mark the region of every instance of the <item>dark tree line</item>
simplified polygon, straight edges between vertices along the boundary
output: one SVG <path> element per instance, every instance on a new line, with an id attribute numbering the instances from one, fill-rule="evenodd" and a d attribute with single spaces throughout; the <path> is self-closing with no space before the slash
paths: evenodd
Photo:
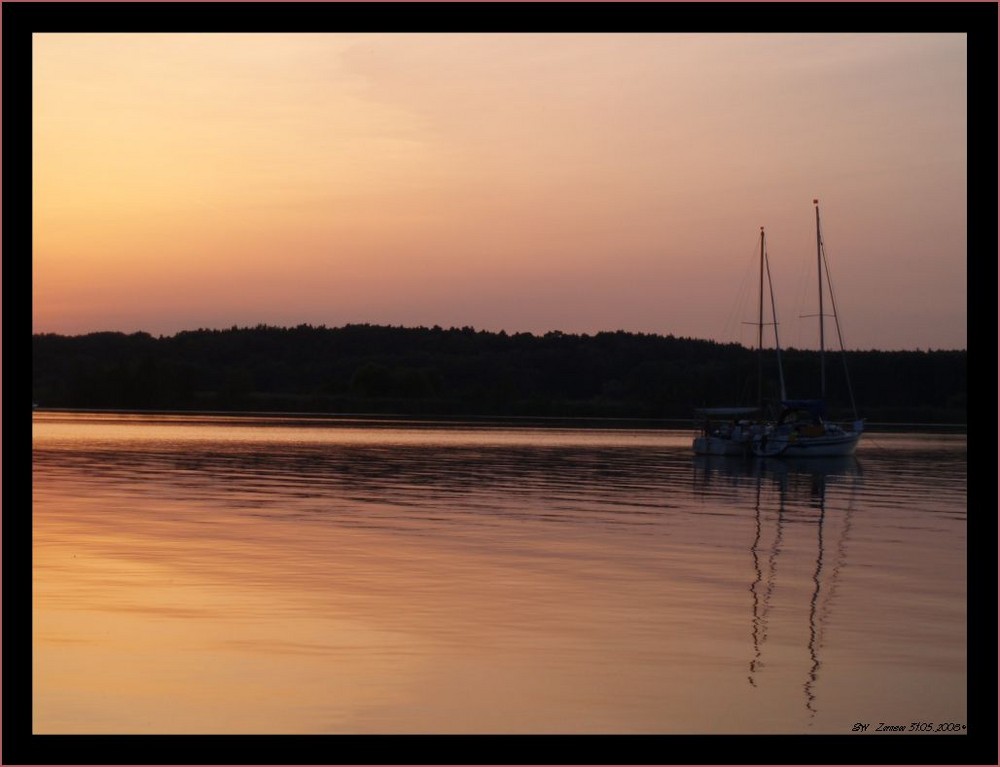
<path id="1" fill-rule="evenodd" d="M 493 333 L 469 328 L 404 328 L 364 324 L 333 328 L 302 325 L 292 328 L 266 326 L 182 332 L 170 337 L 108 332 L 76 336 L 45 334 L 33 336 L 32 377 L 34 400 L 48 407 L 186 410 L 255 410 L 259 411 L 465 415 L 582 416 L 646 418 L 688 418 L 694 407 L 776 401 L 779 397 L 774 352 L 762 356 L 737 344 L 618 331 L 584 336 L 553 331 L 544 335 Z M 862 415 L 873 421 L 965 423 L 967 351 L 956 351 L 848 352 L 847 361 L 854 397 Z M 788 349 L 781 354 L 789 397 L 819 396 L 819 361 L 817 352 Z M 827 354 L 827 394 L 833 417 L 850 417 L 850 399 L 840 354 Z"/>

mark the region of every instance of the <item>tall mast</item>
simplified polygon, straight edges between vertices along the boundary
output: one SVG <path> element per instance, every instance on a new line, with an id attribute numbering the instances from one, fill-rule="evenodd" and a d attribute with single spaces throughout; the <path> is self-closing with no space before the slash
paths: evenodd
<path id="1" fill-rule="evenodd" d="M 758 321 L 758 408 L 763 408 L 763 313 L 764 291 L 764 276 L 765 242 L 764 228 L 762 225 L 760 237 L 760 263 Z"/>
<path id="2" fill-rule="evenodd" d="M 769 262 L 766 251 L 764 227 L 761 227 L 760 244 L 760 272 L 758 316 L 758 408 L 763 410 L 763 363 L 764 345 L 763 341 L 764 315 L 764 287 L 765 273 L 770 294 L 772 324 L 774 328 L 775 346 L 780 387 L 780 398 L 782 402 L 787 399 L 781 359 L 781 348 L 778 333 L 778 323 L 775 304 L 773 284 L 771 277 Z"/>
<path id="3" fill-rule="evenodd" d="M 816 210 L 817 265 L 818 283 L 819 309 L 820 368 L 821 374 L 821 383 L 820 392 L 821 398 L 825 399 L 825 354 L 824 331 L 823 288 L 823 283 L 822 276 L 823 272 L 822 251 L 822 243 L 820 225 L 820 217 L 818 205 L 818 198 L 813 200 Z"/>

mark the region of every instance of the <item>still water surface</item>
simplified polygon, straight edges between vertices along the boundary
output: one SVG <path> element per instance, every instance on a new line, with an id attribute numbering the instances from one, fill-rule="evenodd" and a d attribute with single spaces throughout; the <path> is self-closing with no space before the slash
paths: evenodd
<path id="1" fill-rule="evenodd" d="M 692 457 L 687 431 L 527 428 L 384 421 L 35 413 L 33 427 L 33 730 L 37 733 L 693 733 L 848 733 L 855 723 L 966 722 L 966 436 L 878 433 L 864 436 L 856 459 L 750 462 Z"/>

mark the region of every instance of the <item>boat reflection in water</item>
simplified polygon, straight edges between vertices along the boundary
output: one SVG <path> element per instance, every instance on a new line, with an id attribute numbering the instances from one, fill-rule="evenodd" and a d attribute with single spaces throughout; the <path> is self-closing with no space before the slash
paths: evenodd
<path id="1" fill-rule="evenodd" d="M 810 721 L 818 712 L 817 690 L 822 665 L 820 655 L 824 640 L 824 628 L 830 620 L 841 570 L 845 567 L 856 494 L 862 478 L 860 463 L 853 455 L 796 460 L 761 458 L 751 462 L 727 458 L 698 456 L 694 460 L 696 484 L 704 489 L 719 484 L 752 489 L 754 520 L 754 534 L 750 547 L 754 577 L 749 587 L 752 607 L 751 632 L 752 655 L 748 665 L 748 683 L 755 688 L 767 670 L 766 644 L 772 633 L 790 636 L 789 613 L 799 617 L 807 632 L 797 629 L 797 636 L 804 638 L 808 659 L 803 663 L 801 688 Z M 847 503 L 841 508 L 827 509 L 827 489 L 830 484 L 847 485 Z M 791 603 L 778 603 L 779 595 L 789 588 L 795 593 Z M 750 496 L 742 492 L 739 497 L 744 500 Z"/>

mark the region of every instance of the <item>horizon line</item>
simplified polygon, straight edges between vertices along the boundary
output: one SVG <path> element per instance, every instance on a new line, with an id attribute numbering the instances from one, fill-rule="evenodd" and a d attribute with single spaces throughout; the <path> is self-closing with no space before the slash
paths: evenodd
<path id="1" fill-rule="evenodd" d="M 619 329 L 590 332 L 578 332 L 553 329 L 544 332 L 526 331 L 490 330 L 469 325 L 445 327 L 441 325 L 410 325 L 370 322 L 350 322 L 339 325 L 329 326 L 324 323 L 314 324 L 305 322 L 294 325 L 279 325 L 260 322 L 253 325 L 232 324 L 226 327 L 210 327 L 204 326 L 176 331 L 170 334 L 138 330 L 129 331 L 106 329 L 72 333 L 32 330 L 32 336 L 58 336 L 66 338 L 78 338 L 94 335 L 108 334 L 129 336 L 144 335 L 157 340 L 173 338 L 183 333 L 267 330 L 290 331 L 300 329 L 323 330 L 340 330 L 355 327 L 364 327 L 400 330 L 431 330 L 483 333 L 507 337 L 526 336 L 544 338 L 550 335 L 587 338 L 605 334 L 616 335 L 650 336 L 668 339 L 693 341 L 716 344 L 722 346 L 740 346 L 755 351 L 757 347 L 737 341 L 722 341 L 709 338 L 676 335 L 668 332 L 640 331 Z M 886 349 L 870 348 L 849 348 L 841 351 L 863 353 L 868 352 L 968 352 L 968 347 L 934 348 L 926 347 Z M 818 348 L 787 346 L 782 351 L 808 351 L 819 352 Z M 842 353 L 838 350 L 826 348 L 825 352 L 831 354 Z M 772 346 L 763 351 L 774 351 Z"/>

